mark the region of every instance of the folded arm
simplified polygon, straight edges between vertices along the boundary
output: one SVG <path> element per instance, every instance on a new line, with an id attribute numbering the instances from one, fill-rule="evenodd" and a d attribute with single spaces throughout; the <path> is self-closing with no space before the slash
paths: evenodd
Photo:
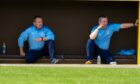
<path id="1" fill-rule="evenodd" d="M 89 36 L 91 40 L 94 40 L 97 36 L 100 29 L 101 27 L 102 29 L 102 26 L 98 26 Z"/>

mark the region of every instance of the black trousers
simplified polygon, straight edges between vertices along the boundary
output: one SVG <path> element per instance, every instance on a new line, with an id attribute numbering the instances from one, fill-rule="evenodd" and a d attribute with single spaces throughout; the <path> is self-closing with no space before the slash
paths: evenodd
<path id="1" fill-rule="evenodd" d="M 28 52 L 25 58 L 27 63 L 34 63 L 40 58 L 43 56 L 45 56 L 49 55 L 50 57 L 50 59 L 51 61 L 57 57 L 55 57 L 54 46 L 54 41 L 53 40 L 49 40 L 45 42 L 45 46 L 41 49 L 39 50 L 33 50 L 33 49 L 28 51 Z"/>
<path id="2" fill-rule="evenodd" d="M 89 60 L 93 60 L 93 58 L 98 56 L 99 54 L 101 56 L 101 60 L 105 63 L 108 64 L 113 61 L 115 61 L 115 59 L 112 54 L 111 54 L 109 50 L 100 49 L 95 43 L 94 40 L 88 39 L 86 47 L 86 51 L 87 55 L 86 59 Z"/>

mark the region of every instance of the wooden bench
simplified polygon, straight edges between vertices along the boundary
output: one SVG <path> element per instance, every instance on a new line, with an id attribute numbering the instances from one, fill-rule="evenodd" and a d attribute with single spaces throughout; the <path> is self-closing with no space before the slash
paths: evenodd
<path id="1" fill-rule="evenodd" d="M 62 64 L 83 64 L 86 60 L 85 61 L 85 56 L 81 55 L 57 55 L 58 59 L 59 59 L 59 63 Z M 18 55 L 0 55 L 0 63 L 25 63 L 25 59 L 22 57 Z M 136 64 L 137 60 L 136 61 L 136 56 L 115 56 L 116 60 L 118 64 Z M 38 60 L 36 63 L 50 63 L 49 56 L 45 57 L 44 57 Z M 96 65 L 96 59 L 93 60 Z"/>

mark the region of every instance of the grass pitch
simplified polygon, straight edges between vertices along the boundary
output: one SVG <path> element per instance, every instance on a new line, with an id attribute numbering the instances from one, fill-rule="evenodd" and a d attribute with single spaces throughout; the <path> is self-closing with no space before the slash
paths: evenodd
<path id="1" fill-rule="evenodd" d="M 140 84 L 140 68 L 106 68 L 100 67 L 102 68 L 96 67 L 48 67 L 38 66 L 40 67 L 34 66 L 36 67 L 30 66 L 0 66 L 0 84 Z"/>

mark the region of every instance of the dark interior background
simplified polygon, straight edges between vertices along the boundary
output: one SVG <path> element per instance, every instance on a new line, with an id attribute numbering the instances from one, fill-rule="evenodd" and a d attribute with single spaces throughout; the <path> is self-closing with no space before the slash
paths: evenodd
<path id="1" fill-rule="evenodd" d="M 2 46 L 2 43 L 5 42 L 7 46 L 7 54 L 18 54 L 18 50 L 17 39 L 20 33 L 28 27 L 32 25 L 32 20 L 33 16 L 38 15 L 39 15 L 43 16 L 45 24 L 52 28 L 56 36 L 56 42 L 55 40 L 56 48 L 56 53 L 59 54 L 74 54 L 85 55 L 85 46 L 92 26 L 97 24 L 99 14 L 100 15 L 105 15 L 109 17 L 110 22 L 116 23 L 129 22 L 135 22 L 135 20 L 138 16 L 138 2 L 107 2 L 87 1 L 73 1 L 65 2 L 67 1 L 55 2 L 30 2 L 30 4 L 27 0 L 27 2 L 21 1 L 23 2 L 17 1 L 19 2 L 4 2 L 0 3 L 0 46 Z M 114 34 L 112 38 L 111 43 L 110 49 L 112 53 L 115 53 L 121 49 L 127 49 L 132 48 L 136 49 L 137 47 L 137 28 L 130 28 L 132 29 L 121 30 L 121 31 Z"/>

